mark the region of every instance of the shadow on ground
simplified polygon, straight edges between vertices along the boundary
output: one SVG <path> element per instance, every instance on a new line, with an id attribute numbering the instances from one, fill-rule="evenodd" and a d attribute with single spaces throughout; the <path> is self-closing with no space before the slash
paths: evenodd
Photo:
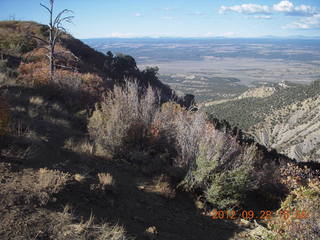
<path id="1" fill-rule="evenodd" d="M 70 205 L 79 222 L 88 220 L 92 214 L 98 223 L 107 222 L 123 225 L 130 236 L 134 236 L 138 239 L 150 239 L 144 233 L 147 228 L 154 226 L 158 233 L 152 237 L 155 239 L 196 240 L 200 239 L 204 240 L 215 239 L 223 240 L 232 239 L 235 233 L 242 230 L 232 221 L 213 220 L 209 217 L 202 215 L 200 210 L 195 207 L 194 200 L 190 195 L 183 192 L 177 192 L 174 198 L 168 198 L 148 190 L 147 186 L 153 185 L 154 176 L 144 175 L 138 167 L 128 163 L 110 160 L 92 155 L 84 152 L 77 152 L 65 147 L 67 140 L 73 139 L 76 145 L 88 139 L 84 126 L 85 119 L 67 111 L 62 102 L 56 102 L 56 108 L 49 107 L 54 105 L 55 101 L 45 93 L 41 94 L 33 89 L 21 87 L 10 87 L 1 89 L 7 98 L 12 110 L 12 117 L 15 134 L 3 138 L 0 163 L 10 164 L 10 171 L 17 173 L 14 178 L 9 171 L 1 184 L 9 182 L 21 181 L 24 170 L 28 171 L 31 175 L 41 168 L 56 169 L 73 175 L 78 173 L 86 175 L 86 180 L 82 182 L 73 181 L 55 196 L 51 202 L 44 206 L 24 206 L 20 207 L 10 206 L 13 210 L 26 215 L 45 209 L 52 212 L 61 212 L 64 206 Z M 97 174 L 103 172 L 110 173 L 115 181 L 114 187 L 110 190 L 103 191 L 92 187 L 99 183 Z M 30 100 L 31 97 L 39 100 Z"/>

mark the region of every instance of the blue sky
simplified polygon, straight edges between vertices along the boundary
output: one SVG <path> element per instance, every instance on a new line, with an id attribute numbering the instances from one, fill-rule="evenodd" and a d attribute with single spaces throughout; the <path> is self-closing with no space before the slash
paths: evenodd
<path id="1" fill-rule="evenodd" d="M 66 8 L 74 11 L 74 23 L 65 25 L 69 32 L 78 38 L 113 37 L 162 37 L 166 36 L 177 37 L 215 37 L 219 36 L 234 37 L 256 37 L 268 35 L 281 36 L 292 36 L 296 35 L 313 36 L 320 36 L 320 0 L 56 0 L 56 11 Z M 0 0 L 0 20 L 14 19 L 19 20 L 31 20 L 47 24 L 47 12 L 39 6 L 40 2 L 47 4 L 48 0 Z"/>

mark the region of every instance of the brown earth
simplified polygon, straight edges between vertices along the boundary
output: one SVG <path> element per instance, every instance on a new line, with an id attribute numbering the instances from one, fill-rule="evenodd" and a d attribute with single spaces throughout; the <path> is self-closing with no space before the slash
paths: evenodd
<path id="1" fill-rule="evenodd" d="M 235 234 L 240 232 L 244 229 L 235 222 L 230 220 L 212 220 L 209 216 L 203 215 L 204 209 L 196 207 L 194 196 L 180 191 L 172 187 L 170 178 L 166 174 L 152 175 L 141 170 L 141 166 L 120 160 L 116 161 L 94 155 L 90 149 L 90 142 L 83 127 L 84 117 L 80 114 L 69 113 L 64 107 L 63 103 L 54 101 L 37 90 L 37 95 L 33 89 L 14 87 L 1 88 L 11 107 L 12 115 L 11 132 L 1 140 L 2 144 L 0 164 L 0 239 L 71 239 L 60 234 L 66 225 L 80 224 L 89 220 L 92 214 L 94 218 L 94 222 L 98 224 L 107 223 L 122 225 L 130 236 L 140 239 L 234 239 Z M 112 177 L 112 184 L 104 186 L 98 178 L 98 173 L 109 173 Z M 64 209 L 68 205 L 74 217 L 71 221 L 65 219 Z M 83 239 L 97 239 L 87 237 Z"/>

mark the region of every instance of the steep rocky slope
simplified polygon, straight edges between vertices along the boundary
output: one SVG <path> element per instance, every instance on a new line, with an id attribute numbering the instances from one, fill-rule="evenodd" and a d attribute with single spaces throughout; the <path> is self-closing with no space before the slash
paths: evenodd
<path id="1" fill-rule="evenodd" d="M 253 97 L 260 98 L 268 97 L 275 93 L 276 90 L 277 92 L 277 88 L 273 87 L 262 86 L 262 87 L 253 88 L 248 90 L 242 94 L 236 99 L 240 99 Z"/>
<path id="2" fill-rule="evenodd" d="M 207 107 L 215 105 L 223 104 L 229 102 L 235 101 L 248 98 L 262 98 L 269 97 L 279 90 L 279 88 L 275 87 L 260 86 L 262 87 L 258 87 L 250 88 L 246 91 L 238 96 L 234 98 L 223 99 L 219 100 L 211 101 L 200 104 L 200 107 L 204 107 L 203 106 Z"/>
<path id="3" fill-rule="evenodd" d="M 273 94 L 269 96 L 265 95 L 265 97 L 258 97 L 258 95 L 249 94 L 252 96 L 227 102 L 217 104 L 206 107 L 205 111 L 216 116 L 216 118 L 227 120 L 231 125 L 240 127 L 242 130 L 246 131 L 253 126 L 264 121 L 264 119 L 273 114 L 274 112 L 287 106 L 307 99 L 319 95 L 320 87 L 320 82 L 319 80 L 307 85 L 295 84 L 291 83 L 281 84 Z"/>
<path id="4" fill-rule="evenodd" d="M 320 96 L 316 96 L 302 101 L 297 102 L 276 111 L 265 119 L 265 121 L 254 126 L 250 130 L 258 142 L 270 148 L 274 148 L 291 158 L 294 158 L 300 161 L 320 161 Z"/>

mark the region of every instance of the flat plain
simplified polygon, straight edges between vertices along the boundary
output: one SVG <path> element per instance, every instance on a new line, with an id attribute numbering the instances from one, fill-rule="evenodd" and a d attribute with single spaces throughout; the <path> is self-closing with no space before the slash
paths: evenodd
<path id="1" fill-rule="evenodd" d="M 136 59 L 139 68 L 143 69 L 149 66 L 159 66 L 159 78 L 179 92 L 194 94 L 199 102 L 231 98 L 239 95 L 250 87 L 264 84 L 277 83 L 285 81 L 304 84 L 309 83 L 320 78 L 320 39 L 306 39 L 302 38 L 292 39 L 271 38 L 253 39 L 184 39 L 164 38 L 154 39 L 150 38 L 128 39 L 90 39 L 84 40 L 87 44 L 104 53 L 109 51 L 131 55 Z"/>

